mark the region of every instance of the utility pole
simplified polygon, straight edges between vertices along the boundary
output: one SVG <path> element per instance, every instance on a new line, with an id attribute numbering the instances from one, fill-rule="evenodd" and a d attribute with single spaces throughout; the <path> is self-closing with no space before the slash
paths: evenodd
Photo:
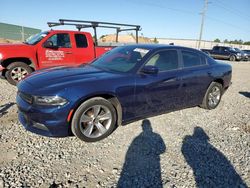
<path id="1" fill-rule="evenodd" d="M 208 4 L 208 0 L 205 0 L 205 1 L 202 13 L 201 12 L 202 18 L 201 25 L 199 38 L 198 45 L 198 49 L 200 49 L 201 42 L 203 31 L 204 22 L 205 16 L 207 10 Z"/>
<path id="2" fill-rule="evenodd" d="M 21 33 L 22 37 L 22 41 L 23 43 L 25 39 L 24 32 L 24 26 L 22 26 L 21 30 L 22 28 Z"/>

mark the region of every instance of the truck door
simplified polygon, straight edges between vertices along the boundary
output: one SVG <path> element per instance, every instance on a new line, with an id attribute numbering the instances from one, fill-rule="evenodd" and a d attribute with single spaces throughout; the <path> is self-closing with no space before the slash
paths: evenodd
<path id="1" fill-rule="evenodd" d="M 92 39 L 90 40 L 88 40 L 86 35 L 82 33 L 76 33 L 75 35 L 74 33 L 75 47 L 74 46 L 75 63 L 78 64 L 87 63 L 92 61 L 95 57 L 94 44 L 89 44 L 91 43 L 87 41 L 92 41 Z"/>
<path id="2" fill-rule="evenodd" d="M 220 58 L 220 47 L 216 46 L 214 48 L 213 46 L 212 54 L 213 58 Z"/>
<path id="3" fill-rule="evenodd" d="M 74 62 L 74 56 L 72 48 L 72 44 L 69 33 L 58 33 L 53 35 L 49 38 L 38 48 L 38 53 L 37 51 L 40 67 L 40 68 L 44 68 L 53 66 L 72 65 L 72 62 Z"/>

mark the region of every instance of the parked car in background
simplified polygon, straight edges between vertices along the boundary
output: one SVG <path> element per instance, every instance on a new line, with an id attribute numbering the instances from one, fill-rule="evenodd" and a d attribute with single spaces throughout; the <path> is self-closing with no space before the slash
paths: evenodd
<path id="1" fill-rule="evenodd" d="M 214 46 L 212 50 L 205 49 L 201 49 L 201 51 L 205 52 L 207 54 L 212 57 L 216 59 L 221 59 L 233 61 L 238 61 L 242 60 L 243 57 L 241 53 L 234 50 L 234 48 L 230 47 L 218 46 Z"/>
<path id="2" fill-rule="evenodd" d="M 111 134 L 117 126 L 127 124 L 134 121 L 155 115 L 190 107 L 199 106 L 206 109 L 215 109 L 219 104 L 223 94 L 231 84 L 231 78 L 232 70 L 231 65 L 217 62 L 210 57 L 198 50 L 184 47 L 147 44 L 149 45 L 134 45 L 117 47 L 95 60 L 90 64 L 82 66 L 53 68 L 37 71 L 27 77 L 18 84 L 17 103 L 19 111 L 19 120 L 27 130 L 41 135 L 57 137 L 73 135 L 84 141 L 91 142 L 100 140 Z"/>
<path id="3" fill-rule="evenodd" d="M 244 61 L 248 61 L 249 57 L 248 54 L 238 48 L 234 48 L 236 52 L 241 53 L 242 57 L 243 62 Z"/>
<path id="4" fill-rule="evenodd" d="M 248 55 L 249 61 L 250 59 L 250 50 L 241 50 Z"/>

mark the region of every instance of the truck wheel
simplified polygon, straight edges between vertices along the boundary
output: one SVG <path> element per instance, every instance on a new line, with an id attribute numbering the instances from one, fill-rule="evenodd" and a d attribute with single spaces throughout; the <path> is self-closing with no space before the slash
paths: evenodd
<path id="1" fill-rule="evenodd" d="M 215 109 L 219 104 L 222 96 L 223 90 L 222 86 L 221 84 L 216 82 L 212 82 L 208 88 L 204 97 L 203 100 L 202 104 L 199 106 L 205 109 L 212 110 L 210 109 Z"/>
<path id="2" fill-rule="evenodd" d="M 235 61 L 236 59 L 237 58 L 233 55 L 231 55 L 229 59 L 231 61 Z"/>
<path id="3" fill-rule="evenodd" d="M 94 142 L 103 139 L 112 133 L 116 127 L 116 111 L 112 104 L 110 102 L 103 98 L 99 97 L 95 97 L 84 102 L 79 106 L 74 115 L 72 119 L 71 128 L 72 131 L 75 136 L 82 140 L 86 142 Z"/>
<path id="4" fill-rule="evenodd" d="M 7 71 L 5 75 L 6 78 L 9 83 L 13 85 L 17 85 L 18 82 L 22 80 L 26 76 L 32 72 L 31 66 L 30 68 L 27 64 L 26 64 L 22 62 L 15 62 L 11 63 L 11 64 L 7 66 Z"/>

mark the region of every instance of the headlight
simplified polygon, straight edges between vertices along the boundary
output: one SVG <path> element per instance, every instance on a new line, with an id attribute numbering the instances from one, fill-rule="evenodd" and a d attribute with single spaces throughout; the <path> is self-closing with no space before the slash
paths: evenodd
<path id="1" fill-rule="evenodd" d="M 237 53 L 237 56 L 241 56 L 241 53 Z"/>
<path id="2" fill-rule="evenodd" d="M 4 59 L 3 58 L 3 54 L 1 52 L 0 54 L 0 60 Z"/>
<path id="3" fill-rule="evenodd" d="M 69 102 L 65 99 L 61 97 L 57 96 L 34 96 L 34 103 L 38 105 L 46 105 L 61 106 L 65 105 L 65 104 Z"/>

